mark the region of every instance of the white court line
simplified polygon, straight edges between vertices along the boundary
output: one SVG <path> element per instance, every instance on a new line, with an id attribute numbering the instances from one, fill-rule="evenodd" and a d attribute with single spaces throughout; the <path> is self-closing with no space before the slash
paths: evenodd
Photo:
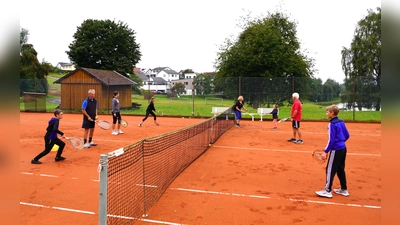
<path id="1" fill-rule="evenodd" d="M 201 190 L 190 189 L 180 188 L 170 188 L 168 189 L 174 190 L 192 192 L 210 194 L 224 195 L 235 196 L 266 199 L 272 199 L 271 197 L 267 196 L 250 195 L 244 194 L 238 194 L 232 193 L 220 192 Z M 340 203 L 321 201 L 298 199 L 289 198 L 287 199 L 283 199 L 284 201 L 285 200 L 310 203 L 323 204 L 330 205 L 345 206 L 354 207 L 367 208 L 380 209 L 381 207 L 382 206 L 364 205 L 356 204 Z M 278 198 L 276 199 L 280 200 L 283 198 Z"/>
<path id="2" fill-rule="evenodd" d="M 231 196 L 246 197 L 262 199 L 272 199 L 271 197 L 267 196 L 254 195 L 242 194 L 234 193 L 220 192 L 212 191 L 200 190 L 181 188 L 169 188 L 170 190 L 174 190 L 192 192 L 210 194 L 227 195 Z M 310 203 L 323 204 L 354 207 L 379 209 L 382 207 L 380 206 L 364 205 L 356 204 L 344 203 L 340 203 L 321 201 L 312 200 L 298 199 L 288 198 L 290 199 L 282 199 L 285 200 Z M 29 175 L 44 175 L 42 174 L 34 174 L 27 172 L 20 172 L 20 174 Z M 48 175 L 44 177 L 47 177 L 58 178 L 58 176 L 52 175 Z M 151 185 L 145 185 L 145 186 L 153 188 L 157 188 L 157 186 Z M 92 181 L 99 182 L 98 180 L 90 179 Z M 141 184 L 136 184 L 136 186 L 144 186 Z M 282 198 L 276 198 L 279 200 Z M 75 178 L 73 179 L 77 179 L 79 178 Z"/>
<path id="3" fill-rule="evenodd" d="M 212 147 L 221 148 L 239 149 L 242 150 L 250 150 L 265 151 L 282 152 L 299 153 L 305 153 L 310 154 L 312 151 L 291 150 L 274 149 L 260 148 L 247 148 L 243 147 L 225 146 L 218 146 L 212 145 Z M 374 154 L 356 153 L 347 153 L 347 155 L 362 156 L 368 156 L 379 157 L 382 155 L 378 154 Z"/>
<path id="4" fill-rule="evenodd" d="M 96 215 L 96 213 L 94 212 L 82 210 L 73 209 L 61 207 L 53 206 L 49 206 L 38 204 L 22 202 L 20 202 L 20 205 L 24 205 L 29 206 L 43 208 L 53 209 L 71 212 L 87 214 L 94 215 Z M 130 217 L 125 216 L 113 215 L 108 214 L 107 216 L 112 217 L 127 219 L 153 223 L 161 224 L 176 225 L 185 225 L 183 224 L 175 223 L 171 222 L 155 220 L 145 219 Z"/>
<path id="5" fill-rule="evenodd" d="M 36 174 L 28 172 L 20 172 L 20 174 L 25 175 L 31 175 L 36 176 L 47 177 L 56 178 L 60 178 L 60 177 L 56 175 L 44 174 Z M 66 177 L 67 179 L 78 180 L 78 178 L 76 177 Z M 96 182 L 100 182 L 99 181 L 98 179 L 90 179 L 90 181 Z"/>

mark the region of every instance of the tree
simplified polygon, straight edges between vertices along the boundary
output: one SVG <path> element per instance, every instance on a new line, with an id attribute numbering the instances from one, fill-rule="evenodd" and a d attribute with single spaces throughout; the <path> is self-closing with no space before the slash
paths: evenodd
<path id="1" fill-rule="evenodd" d="M 20 96 L 22 96 L 23 92 L 33 92 L 48 93 L 48 83 L 46 78 L 51 67 L 45 62 L 39 63 L 37 57 L 37 53 L 32 44 L 28 44 L 29 30 L 22 28 L 20 30 Z"/>
<path id="2" fill-rule="evenodd" d="M 175 93 L 179 95 L 179 94 L 183 94 L 186 93 L 185 86 L 183 83 L 179 82 L 177 83 L 170 89 L 172 93 Z"/>
<path id="3" fill-rule="evenodd" d="M 130 75 L 130 79 L 136 83 L 137 84 L 132 85 L 132 89 L 133 93 L 140 94 L 142 93 L 141 89 L 142 83 L 143 85 L 143 80 L 138 76 L 134 73 Z"/>
<path id="4" fill-rule="evenodd" d="M 225 43 L 220 47 L 215 64 L 217 71 L 215 82 L 216 90 L 221 90 L 227 93 L 233 89 L 238 90 L 240 87 L 242 94 L 246 94 L 245 101 L 255 108 L 269 100 L 268 95 L 272 94 L 272 88 L 280 90 L 280 95 L 285 96 L 286 99 L 290 99 L 292 90 L 290 77 L 312 77 L 313 73 L 313 59 L 307 58 L 304 54 L 300 52 L 300 43 L 297 38 L 296 23 L 290 21 L 288 17 L 281 13 L 269 14 L 266 17 L 258 19 L 245 19 L 242 33 L 238 36 L 237 40 L 226 39 Z M 241 86 L 236 89 L 235 84 L 226 84 L 226 78 L 241 77 L 250 79 L 240 79 Z M 307 86 L 310 82 L 299 82 L 296 88 L 297 92 L 303 91 L 307 92 Z M 274 78 L 272 86 L 269 78 Z M 232 97 L 238 93 L 233 93 L 227 97 Z M 251 79 L 252 78 L 264 78 L 262 79 Z M 274 79 L 278 77 L 283 79 Z"/>
<path id="5" fill-rule="evenodd" d="M 381 8 L 379 6 L 376 11 L 368 10 L 368 15 L 359 21 L 356 27 L 354 36 L 350 48 L 343 47 L 342 52 L 342 68 L 345 74 L 345 83 L 346 91 L 342 97 L 342 101 L 355 104 L 357 101 L 357 106 L 361 111 L 362 107 L 369 108 L 375 108 L 375 110 L 379 111 L 381 107 L 381 98 L 380 94 L 381 90 Z"/>
<path id="6" fill-rule="evenodd" d="M 193 83 L 194 85 L 194 89 L 195 89 L 197 94 L 202 95 L 210 94 L 212 90 L 211 83 L 211 76 L 206 74 L 198 74 L 194 79 Z"/>
<path id="7" fill-rule="evenodd" d="M 73 36 L 75 40 L 69 45 L 69 51 L 66 51 L 71 61 L 75 63 L 77 67 L 84 67 L 96 69 L 110 70 L 114 70 L 126 76 L 132 72 L 134 67 L 141 59 L 140 45 L 136 43 L 135 36 L 135 32 L 122 22 L 116 22 L 109 20 L 97 20 L 89 19 L 84 21 Z"/>

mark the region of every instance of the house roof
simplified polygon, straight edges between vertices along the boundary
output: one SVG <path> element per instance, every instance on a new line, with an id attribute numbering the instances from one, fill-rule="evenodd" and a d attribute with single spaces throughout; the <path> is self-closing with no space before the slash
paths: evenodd
<path id="1" fill-rule="evenodd" d="M 60 62 L 56 65 L 60 65 L 62 67 L 66 66 L 70 66 L 74 64 L 70 63 Z"/>
<path id="2" fill-rule="evenodd" d="M 77 68 L 77 69 L 71 72 L 59 79 L 53 82 L 54 83 L 61 83 L 61 81 L 72 75 L 76 72 L 80 70 L 107 86 L 120 85 L 132 85 L 137 83 L 133 81 L 119 73 L 115 71 L 84 68 Z"/>
<path id="3" fill-rule="evenodd" d="M 168 82 L 164 79 L 160 77 L 155 77 L 151 78 L 153 79 L 155 85 L 166 85 L 167 83 Z"/>

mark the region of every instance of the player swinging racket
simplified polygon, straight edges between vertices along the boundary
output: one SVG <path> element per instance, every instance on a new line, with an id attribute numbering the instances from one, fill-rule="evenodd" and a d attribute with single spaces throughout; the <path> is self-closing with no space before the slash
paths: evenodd
<path id="1" fill-rule="evenodd" d="M 236 123 L 236 127 L 240 127 L 240 121 L 242 117 L 242 113 L 243 111 L 244 110 L 248 111 L 247 110 L 244 106 L 243 100 L 244 100 L 243 96 L 239 96 L 235 105 L 234 106 L 234 110 Z M 243 109 L 242 111 L 242 107 Z"/>
<path id="2" fill-rule="evenodd" d="M 157 110 L 156 110 L 154 105 L 155 97 L 151 97 L 151 100 L 146 110 L 146 114 L 144 118 L 142 120 L 138 125 L 140 127 L 141 127 L 143 122 L 147 119 L 150 114 L 154 117 L 154 123 L 157 127 L 159 125 L 156 121 L 156 116 L 154 112 L 153 111 L 157 112 Z"/>
<path id="3" fill-rule="evenodd" d="M 63 137 L 64 137 L 64 133 L 59 130 L 59 120 L 63 118 L 63 114 L 62 110 L 58 109 L 56 109 L 54 113 L 55 117 L 51 118 L 48 122 L 48 126 L 46 130 L 47 131 L 44 137 L 45 145 L 45 149 L 39 154 L 34 158 L 31 161 L 32 164 L 40 164 L 42 163 L 38 160 L 40 159 L 49 153 L 55 144 L 59 146 L 55 159 L 55 161 L 61 161 L 66 159 L 67 158 L 61 156 L 62 153 L 65 146 L 65 142 L 64 142 L 58 138 L 57 134 L 59 134 Z"/>

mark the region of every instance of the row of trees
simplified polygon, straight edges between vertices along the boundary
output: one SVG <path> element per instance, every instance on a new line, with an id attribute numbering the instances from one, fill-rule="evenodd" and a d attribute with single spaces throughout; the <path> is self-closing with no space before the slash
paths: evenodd
<path id="1" fill-rule="evenodd" d="M 249 17 L 243 18 L 240 27 L 242 31 L 237 37 L 227 38 L 224 43 L 220 46 L 214 66 L 217 71 L 214 78 L 207 74 L 199 74 L 194 81 L 194 87 L 197 94 L 207 94 L 212 92 L 223 93 L 227 98 L 236 99 L 238 95 L 246 95 L 245 101 L 255 108 L 263 104 L 288 102 L 293 91 L 300 92 L 303 100 L 307 99 L 311 101 L 326 101 L 341 96 L 342 101 L 351 103 L 356 102 L 359 107 L 380 109 L 381 63 L 380 53 L 381 43 L 380 29 L 381 9 L 377 8 L 377 12 L 369 10 L 367 16 L 359 21 L 350 48 L 342 48 L 342 65 L 345 76 L 344 85 L 340 85 L 329 78 L 325 83 L 314 77 L 314 59 L 307 56 L 306 51 L 301 50 L 300 42 L 297 37 L 297 24 L 286 15 L 279 12 L 271 13 L 255 19 Z M 133 68 L 141 60 L 140 44 L 136 43 L 135 32 L 124 23 L 107 20 L 94 20 L 90 19 L 84 21 L 73 36 L 74 40 L 69 46 L 68 57 L 78 67 L 84 67 L 117 71 L 138 83 L 132 90 L 139 93 L 142 80 L 133 73 Z M 43 79 L 47 74 L 50 68 L 44 63 L 40 64 L 36 58 L 37 53 L 27 41 L 28 34 L 27 30 L 21 29 L 21 78 L 34 78 Z M 47 92 L 46 83 L 34 90 Z M 177 86 L 171 89 L 176 92 L 182 92 L 181 87 Z M 24 86 L 30 87 L 33 85 L 25 82 Z"/>

